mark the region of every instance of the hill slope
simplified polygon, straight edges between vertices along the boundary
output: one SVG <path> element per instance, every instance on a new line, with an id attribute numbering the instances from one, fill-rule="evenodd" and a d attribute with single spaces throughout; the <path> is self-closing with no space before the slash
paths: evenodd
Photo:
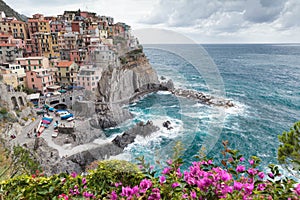
<path id="1" fill-rule="evenodd" d="M 24 15 L 22 15 L 15 11 L 10 7 L 2 0 L 0 0 L 0 11 L 4 11 L 7 17 L 14 17 L 18 19 L 19 20 L 23 21 L 27 21 L 27 17 Z"/>

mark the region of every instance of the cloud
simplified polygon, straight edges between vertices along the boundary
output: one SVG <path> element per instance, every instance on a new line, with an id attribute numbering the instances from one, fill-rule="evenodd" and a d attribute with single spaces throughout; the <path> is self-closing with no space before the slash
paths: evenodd
<path id="1" fill-rule="evenodd" d="M 244 3 L 245 7 L 244 19 L 249 21 L 251 22 L 258 23 L 271 22 L 277 19 L 280 15 L 284 8 L 285 1 L 279 0 L 248 0 Z"/>
<path id="2" fill-rule="evenodd" d="M 291 28 L 300 26 L 300 4 L 298 0 L 291 0 L 285 4 L 285 7 L 282 13 L 282 15 L 280 19 L 278 19 L 279 27 L 283 29 Z"/>
<path id="3" fill-rule="evenodd" d="M 228 42 L 291 42 L 300 42 L 300 0 L 175 0 L 109 0 L 54 0 L 50 1 L 40 0 L 4 0 L 10 6 L 20 13 L 30 16 L 36 13 L 42 13 L 46 16 L 61 14 L 66 10 L 87 10 L 102 15 L 106 15 L 114 17 L 116 22 L 121 21 L 128 23 L 133 29 L 142 28 L 162 28 L 168 29 L 182 33 L 201 43 Z"/>
<path id="4" fill-rule="evenodd" d="M 237 30 L 238 26 L 244 27 L 247 22 L 254 23 L 271 23 L 279 18 L 285 7 L 285 1 L 279 0 L 229 0 L 225 1 L 217 0 L 182 0 L 178 1 L 168 0 L 160 0 L 151 13 L 146 18 L 141 20 L 142 23 L 151 24 L 164 24 L 170 27 L 185 27 L 194 26 L 198 27 L 208 23 L 209 20 L 212 28 L 214 26 L 219 30 L 223 29 L 224 31 L 229 30 L 227 31 Z"/>

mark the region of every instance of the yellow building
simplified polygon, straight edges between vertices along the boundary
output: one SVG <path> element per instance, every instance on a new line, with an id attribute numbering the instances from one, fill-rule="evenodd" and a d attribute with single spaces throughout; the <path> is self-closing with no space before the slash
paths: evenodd
<path id="1" fill-rule="evenodd" d="M 51 50 L 52 50 L 51 54 L 51 58 L 55 59 L 60 57 L 59 47 L 58 40 L 58 33 L 53 32 L 52 34 L 51 32 Z"/>
<path id="2" fill-rule="evenodd" d="M 62 85 L 73 85 L 76 80 L 78 69 L 78 65 L 73 61 L 61 61 L 59 62 L 58 62 L 57 66 L 56 66 L 58 70 L 56 73 L 56 78 L 57 82 L 58 82 Z"/>
<path id="3" fill-rule="evenodd" d="M 15 18 L 13 17 L 6 17 L 5 14 L 4 15 L 0 17 L 0 32 L 4 34 L 8 34 L 13 36 L 15 39 L 19 39 L 26 40 L 28 35 L 28 32 L 27 25 L 25 22 L 19 21 Z"/>
<path id="4" fill-rule="evenodd" d="M 50 26 L 49 21 L 44 19 L 43 15 L 34 15 L 34 18 L 32 18 L 28 19 L 28 24 L 29 34 L 31 35 L 37 32 L 42 33 L 50 33 Z"/>

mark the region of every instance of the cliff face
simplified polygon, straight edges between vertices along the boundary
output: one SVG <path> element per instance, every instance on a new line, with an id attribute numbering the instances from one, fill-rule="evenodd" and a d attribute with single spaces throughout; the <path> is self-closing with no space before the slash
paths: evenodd
<path id="1" fill-rule="evenodd" d="M 98 83 L 98 101 L 105 103 L 122 103 L 128 101 L 134 94 L 137 90 L 145 85 L 153 83 L 159 83 L 157 75 L 155 70 L 151 66 L 143 53 L 132 54 L 128 53 L 124 59 L 126 63 L 121 67 L 110 69 L 104 71 L 101 78 Z"/>
<path id="2" fill-rule="evenodd" d="M 151 84 L 159 84 L 158 78 L 156 72 L 149 63 L 142 50 L 138 49 L 128 53 L 123 57 L 121 58 L 122 66 L 114 68 L 110 68 L 103 71 L 101 78 L 98 83 L 97 102 L 95 107 L 98 117 L 99 124 L 102 128 L 106 128 L 114 126 L 118 124 L 131 117 L 130 113 L 128 111 L 121 108 L 121 104 L 129 103 L 130 99 L 135 96 L 139 89 Z"/>

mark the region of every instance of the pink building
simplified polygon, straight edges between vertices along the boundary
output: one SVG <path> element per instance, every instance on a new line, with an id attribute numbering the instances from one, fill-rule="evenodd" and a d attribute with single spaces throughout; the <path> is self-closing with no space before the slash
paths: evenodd
<path id="1" fill-rule="evenodd" d="M 71 50 L 70 53 L 70 60 L 73 61 L 80 66 L 82 66 L 83 65 L 85 60 L 86 60 L 87 52 L 88 51 L 84 49 L 80 49 L 78 50 Z"/>
<path id="2" fill-rule="evenodd" d="M 27 86 L 29 88 L 35 90 L 44 94 L 46 91 L 47 93 L 47 87 L 52 85 L 54 84 L 54 80 L 52 75 L 50 74 L 48 69 L 39 69 L 35 70 L 29 71 L 26 72 Z"/>
<path id="3" fill-rule="evenodd" d="M 37 70 L 35 69 L 49 68 L 49 59 L 45 57 L 29 57 L 25 58 L 18 58 L 16 59 L 16 63 L 21 65 L 25 70 L 26 71 Z"/>
<path id="4" fill-rule="evenodd" d="M 85 88 L 86 90 L 95 91 L 96 91 L 97 87 L 97 83 L 100 79 L 101 75 L 103 69 L 95 67 L 91 66 L 93 65 L 89 65 L 87 66 L 82 66 L 80 69 L 80 70 L 77 75 L 77 80 L 76 82 L 77 86 L 81 86 Z"/>
<path id="5" fill-rule="evenodd" d="M 60 21 L 52 21 L 51 20 L 50 25 L 51 32 L 63 32 L 65 31 L 65 27 L 64 22 Z"/>

